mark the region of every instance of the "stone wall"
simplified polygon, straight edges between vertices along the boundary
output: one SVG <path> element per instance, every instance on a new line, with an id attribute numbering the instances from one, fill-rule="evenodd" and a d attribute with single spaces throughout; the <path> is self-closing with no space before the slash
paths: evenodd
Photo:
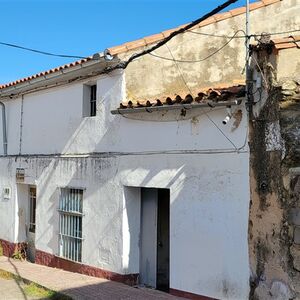
<path id="1" fill-rule="evenodd" d="M 220 20 L 177 36 L 165 45 L 152 53 L 156 55 L 168 58 L 167 60 L 148 55 L 141 57 L 130 64 L 125 70 L 126 82 L 126 99 L 134 102 L 142 100 L 150 100 L 176 94 L 198 94 L 199 88 L 216 87 L 224 85 L 233 85 L 244 80 L 245 52 L 244 38 L 235 38 L 230 41 L 225 37 L 206 36 L 206 34 L 233 36 L 237 31 L 237 35 L 244 35 L 237 30 L 245 30 L 245 14 L 240 14 L 227 19 Z M 257 9 L 250 12 L 250 34 L 260 34 L 264 32 L 275 33 L 298 29 L 300 21 L 299 7 L 300 8 L 299 0 L 283 0 Z M 141 50 L 134 49 L 118 56 L 123 60 L 127 60 L 132 54 L 137 53 Z M 173 63 L 172 57 L 180 61 L 190 61 Z M 218 52 L 208 58 L 213 52 Z M 217 51 L 222 47 L 222 51 Z M 224 47 L 227 42 L 228 46 Z"/>
<path id="2" fill-rule="evenodd" d="M 274 56 L 259 52 L 258 56 L 260 67 L 267 78 L 269 86 L 264 88 L 263 96 L 258 100 L 258 95 L 254 95 L 254 101 L 259 101 L 259 109 L 254 105 L 254 112 L 250 121 L 250 145 L 251 153 L 250 157 L 251 177 L 251 199 L 249 225 L 249 247 L 251 274 L 251 286 L 250 299 L 262 300 L 275 299 L 300 299 L 300 168 L 300 82 L 296 80 L 296 76 L 286 77 L 277 76 L 282 71 L 278 69 L 278 57 L 274 60 Z"/>
<path id="3" fill-rule="evenodd" d="M 286 240 L 289 247 L 288 252 L 288 271 L 290 284 L 299 300 L 300 294 L 300 210 L 300 81 L 286 79 L 282 83 L 282 94 L 283 96 L 280 103 L 281 111 L 280 117 L 281 131 L 282 136 L 285 142 L 285 156 L 282 162 L 281 171 L 285 189 L 287 192 L 285 219 L 288 228 Z"/>

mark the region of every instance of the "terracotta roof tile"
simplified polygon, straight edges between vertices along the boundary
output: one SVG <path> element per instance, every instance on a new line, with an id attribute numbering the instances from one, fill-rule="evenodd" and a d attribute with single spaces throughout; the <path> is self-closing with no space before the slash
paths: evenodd
<path id="1" fill-rule="evenodd" d="M 223 13 L 217 14 L 205 20 L 199 24 L 192 28 L 197 28 L 209 25 L 241 14 L 244 14 L 246 11 L 246 7 L 240 7 Z M 145 37 L 141 39 L 146 41 L 147 45 L 157 42 L 168 36 L 173 32 L 181 28 L 186 26 L 188 24 L 184 24 L 176 28 L 164 31 L 164 32 Z M 264 0 L 256 2 L 250 4 L 250 10 L 254 10 L 280 1 L 282 0 Z M 114 47 L 108 49 L 111 55 L 114 55 L 126 52 L 130 50 L 126 48 L 126 44 Z M 136 41 L 132 42 L 132 46 L 129 48 L 132 50 L 140 47 L 139 44 L 140 39 Z M 136 47 L 133 46 L 136 45 Z"/>
<path id="2" fill-rule="evenodd" d="M 159 41 L 168 36 L 173 32 L 186 25 L 182 25 L 176 28 L 164 31 L 160 33 L 145 37 L 141 39 L 113 47 L 108 49 L 111 55 L 116 55 L 151 44 Z M 205 26 L 242 14 L 246 12 L 246 7 L 240 7 L 223 13 L 217 14 L 205 20 L 193 28 L 197 28 Z M 46 72 L 51 72 L 49 73 L 60 71 L 69 68 L 73 66 L 82 64 L 87 61 L 91 59 L 91 57 L 81 60 L 68 64 L 52 69 L 48 71 L 33 75 L 22 79 L 24 83 L 24 81 L 28 81 L 35 78 L 45 76 Z M 282 0 L 263 0 L 250 4 L 250 10 L 252 10 L 281 1 Z M 6 87 L 18 84 L 21 81 L 17 81 L 2 85 L 0 85 L 0 89 L 6 88 Z"/>
<path id="3" fill-rule="evenodd" d="M 127 50 L 126 46 L 127 45 L 124 44 L 120 45 L 109 48 L 109 51 L 111 55 L 115 55 L 126 52 Z"/>
<path id="4" fill-rule="evenodd" d="M 162 32 L 162 34 L 164 37 L 165 39 L 167 37 L 172 33 L 178 29 L 176 28 L 177 29 L 173 29 L 167 30 Z"/>
<path id="5" fill-rule="evenodd" d="M 300 35 L 298 36 L 292 36 L 284 38 L 273 39 L 272 42 L 277 50 L 291 48 L 299 48 L 300 50 Z"/>
<path id="6" fill-rule="evenodd" d="M 155 42 L 157 42 L 163 39 L 164 37 L 162 33 L 157 33 L 159 34 L 155 34 L 144 38 L 145 42 L 146 40 L 147 45 L 151 44 Z"/>
<path id="7" fill-rule="evenodd" d="M 220 14 L 216 14 L 215 17 L 216 21 L 218 22 L 232 17 L 232 15 L 230 11 Z"/>
<path id="8" fill-rule="evenodd" d="M 199 26 L 200 27 L 206 26 L 212 24 L 216 22 L 216 20 L 214 16 L 210 17 L 200 23 Z"/>
<path id="9" fill-rule="evenodd" d="M 194 97 L 190 94 L 182 93 L 184 92 L 171 95 L 162 96 L 158 99 L 150 99 L 134 101 L 128 100 L 130 101 L 120 103 L 119 109 L 134 108 L 146 107 L 157 106 L 166 106 L 176 104 L 191 104 L 196 103 L 219 102 L 223 102 L 246 96 L 245 95 L 245 85 L 228 86 L 224 85 L 223 87 L 199 89 L 197 93 Z"/>
<path id="10" fill-rule="evenodd" d="M 59 67 L 44 71 L 27 77 L 20 79 L 16 80 L 16 81 L 1 85 L 0 88 L 1 89 L 2 89 L 22 83 L 30 80 L 35 79 L 39 77 L 43 77 L 48 74 L 56 72 L 58 70 L 68 69 L 69 68 L 73 66 L 82 64 L 92 59 L 92 57 L 87 57 L 87 58 L 76 61 L 72 63 L 66 64 Z"/>
<path id="11" fill-rule="evenodd" d="M 282 1 L 283 0 L 260 0 L 266 5 L 268 5 Z"/>
<path id="12" fill-rule="evenodd" d="M 233 17 L 238 15 L 246 13 L 246 7 L 241 7 L 231 10 L 230 11 Z"/>
<path id="13" fill-rule="evenodd" d="M 144 39 L 140 39 L 135 41 L 125 43 L 124 46 L 129 50 L 134 49 L 145 46 L 147 45 L 146 41 Z"/>
<path id="14" fill-rule="evenodd" d="M 249 7 L 250 11 L 260 8 L 265 6 L 265 4 L 261 1 L 259 2 L 255 2 L 250 4 Z"/>

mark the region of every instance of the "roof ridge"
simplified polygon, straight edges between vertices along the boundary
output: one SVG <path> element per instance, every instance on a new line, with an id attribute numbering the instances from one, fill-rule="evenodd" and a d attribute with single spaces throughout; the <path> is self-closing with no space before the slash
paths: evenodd
<path id="1" fill-rule="evenodd" d="M 111 55 L 115 55 L 152 44 L 161 40 L 169 36 L 173 32 L 185 26 L 186 25 L 181 25 L 173 29 L 166 30 L 160 33 L 155 34 L 148 36 L 113 47 L 109 48 L 108 49 Z M 45 71 L 11 82 L 4 84 L 0 84 L 0 90 L 12 86 L 14 86 L 23 82 L 26 82 L 36 78 L 44 76 L 61 70 L 70 68 L 77 65 L 80 65 L 91 59 L 93 57 L 87 57 L 87 58 L 79 60 Z M 203 27 L 241 14 L 245 14 L 246 10 L 245 6 L 243 6 L 221 13 L 215 15 L 203 21 L 195 27 L 198 28 Z M 250 11 L 252 11 L 269 5 L 275 3 L 282 1 L 283 0 L 262 0 L 250 4 Z"/>
<path id="2" fill-rule="evenodd" d="M 123 44 L 108 48 L 108 50 L 111 55 L 115 55 L 123 53 L 142 47 L 147 46 L 156 42 L 158 42 L 167 37 L 172 33 L 183 27 L 184 27 L 188 24 L 184 24 L 172 29 L 167 30 L 151 35 L 132 41 L 124 43 Z M 225 12 L 216 14 L 204 20 L 194 27 L 195 28 L 205 27 L 205 26 L 237 16 L 245 13 L 247 7 L 243 6 Z M 251 3 L 249 7 L 250 11 L 252 11 L 281 1 L 283 0 L 262 0 L 255 2 Z"/>

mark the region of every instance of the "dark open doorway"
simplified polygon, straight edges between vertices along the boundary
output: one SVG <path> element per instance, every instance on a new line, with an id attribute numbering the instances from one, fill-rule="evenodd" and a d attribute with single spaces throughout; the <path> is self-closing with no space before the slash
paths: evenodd
<path id="1" fill-rule="evenodd" d="M 157 225 L 157 279 L 156 288 L 168 292 L 169 290 L 169 247 L 170 243 L 169 241 L 170 207 L 170 191 L 167 189 L 158 189 L 158 202 Z"/>
<path id="2" fill-rule="evenodd" d="M 170 193 L 169 189 L 142 188 L 141 193 L 141 219 L 140 252 L 140 283 L 161 290 L 168 292 L 169 290 L 169 255 L 170 251 L 169 247 L 170 243 Z"/>

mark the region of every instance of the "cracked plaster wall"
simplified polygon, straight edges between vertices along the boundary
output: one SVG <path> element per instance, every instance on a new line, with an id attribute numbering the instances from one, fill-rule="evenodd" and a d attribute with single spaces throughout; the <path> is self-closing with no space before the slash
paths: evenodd
<path id="1" fill-rule="evenodd" d="M 250 136 L 251 198 L 249 226 L 249 242 L 250 264 L 252 273 L 250 298 L 262 300 L 275 299 L 300 299 L 300 276 L 299 267 L 300 253 L 298 223 L 299 225 L 300 197 L 299 189 L 300 175 L 299 171 L 300 163 L 300 108 L 299 104 L 300 96 L 300 83 L 296 78 L 300 74 L 296 67 L 300 60 L 300 51 L 296 49 L 280 50 L 276 57 L 259 52 L 258 60 L 267 78 L 270 87 L 260 100 L 255 95 L 254 100 L 259 100 L 258 109 L 254 106 L 254 113 L 250 124 L 251 132 Z M 293 67 L 288 63 L 288 58 L 293 61 Z"/>

